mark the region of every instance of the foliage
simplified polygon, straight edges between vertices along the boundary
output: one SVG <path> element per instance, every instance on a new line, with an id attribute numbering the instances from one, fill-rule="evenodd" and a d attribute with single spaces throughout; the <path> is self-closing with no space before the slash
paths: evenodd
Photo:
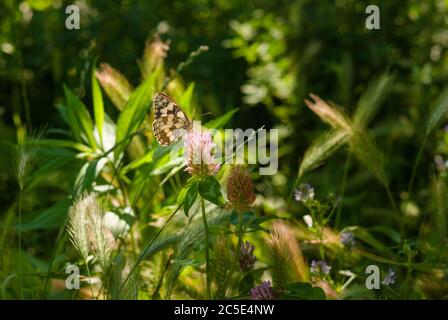
<path id="1" fill-rule="evenodd" d="M 5 1 L 0 3 L 0 226 L 0 298 L 5 299 L 396 299 L 446 299 L 448 295 L 448 206 L 448 178 L 447 85 L 448 67 L 446 17 L 448 6 L 445 1 L 377 1 L 381 11 L 381 30 L 367 30 L 364 26 L 366 1 L 223 1 L 128 1 L 80 0 L 81 30 L 65 30 L 65 1 Z M 235 167 L 226 163 L 205 171 L 186 170 L 185 142 L 179 141 L 164 148 L 157 143 L 150 126 L 154 119 L 152 100 L 156 92 L 163 92 L 173 98 L 191 120 L 200 120 L 216 141 L 226 128 L 278 128 L 278 171 L 272 176 L 259 175 L 259 163 Z M 377 264 L 381 271 L 382 289 L 370 291 L 365 286 L 367 265 Z M 66 268 L 72 264 L 80 268 L 81 289 L 69 291 L 65 286 Z"/>

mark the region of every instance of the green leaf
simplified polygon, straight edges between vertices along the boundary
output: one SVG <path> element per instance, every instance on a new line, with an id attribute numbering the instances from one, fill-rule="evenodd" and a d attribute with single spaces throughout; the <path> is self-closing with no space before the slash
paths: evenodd
<path id="1" fill-rule="evenodd" d="M 238 288 L 240 294 L 244 295 L 249 293 L 250 289 L 254 287 L 256 282 L 258 282 L 261 277 L 265 271 L 267 269 L 265 268 L 262 268 L 258 269 L 252 270 L 245 274 L 243 278 L 240 282 Z"/>
<path id="2" fill-rule="evenodd" d="M 388 247 L 374 237 L 365 229 L 364 228 L 355 226 L 356 227 L 351 227 L 345 228 L 348 230 L 354 233 L 357 238 L 373 247 L 383 254 L 387 254 L 392 255 L 392 253 Z"/>
<path id="3" fill-rule="evenodd" d="M 393 79 L 394 77 L 390 75 L 386 72 L 376 79 L 370 83 L 365 93 L 360 97 L 353 119 L 354 124 L 365 127 L 375 115 L 379 109 L 382 103 L 389 93 L 392 86 Z"/>
<path id="4" fill-rule="evenodd" d="M 51 139 L 41 139 L 35 142 L 39 144 L 39 146 L 45 146 L 61 148 L 69 148 L 74 149 L 81 152 L 88 153 L 92 152 L 92 149 L 87 146 L 83 144 L 72 141 L 67 140 Z M 35 140 L 31 140 L 32 143 Z"/>
<path id="5" fill-rule="evenodd" d="M 83 140 L 89 144 L 92 148 L 96 148 L 96 145 L 93 134 L 93 125 L 91 117 L 86 107 L 82 102 L 66 85 L 63 86 L 67 104 L 67 114 L 69 123 L 75 138 L 79 141 Z"/>
<path id="6" fill-rule="evenodd" d="M 119 145 L 115 150 L 115 159 L 118 159 L 120 154 L 124 151 L 127 143 L 122 143 L 127 138 L 131 136 L 140 126 L 145 118 L 145 116 L 148 112 L 151 104 L 152 99 L 154 96 L 156 88 L 156 79 L 157 79 L 161 69 L 159 68 L 138 87 L 134 90 L 119 117 L 117 122 L 116 141 Z"/>
<path id="7" fill-rule="evenodd" d="M 426 135 L 429 135 L 442 120 L 446 113 L 448 109 L 448 85 L 444 90 L 438 97 L 435 103 L 431 109 L 430 115 L 428 119 L 426 131 Z"/>
<path id="8" fill-rule="evenodd" d="M 179 102 L 180 105 L 187 114 L 191 115 L 193 110 L 192 109 L 192 103 L 191 105 L 194 89 L 194 83 L 191 83 L 187 89 L 183 94 L 180 99 Z"/>
<path id="9" fill-rule="evenodd" d="M 183 205 L 187 193 L 191 186 L 191 185 L 196 184 L 197 184 L 198 180 L 194 177 L 190 177 L 190 178 L 187 182 L 187 183 L 179 193 L 177 200 L 177 205 L 179 206 Z"/>
<path id="10" fill-rule="evenodd" d="M 155 165 L 153 170 L 150 173 L 150 175 L 160 175 L 165 173 L 169 171 L 173 168 L 178 166 L 181 165 L 183 166 L 185 162 L 185 158 L 183 157 L 177 157 L 173 159 L 170 159 L 169 155 L 168 155 L 164 157 L 164 161 L 160 161 Z"/>
<path id="11" fill-rule="evenodd" d="M 20 226 L 16 225 L 16 229 L 24 231 L 29 230 L 46 229 L 55 228 L 61 226 L 64 222 L 68 214 L 68 210 L 70 206 L 71 202 L 68 198 L 62 201 L 57 203 L 51 207 L 30 215 L 25 219 Z"/>
<path id="12" fill-rule="evenodd" d="M 42 180 L 48 179 L 48 175 L 53 173 L 59 170 L 66 170 L 70 163 L 76 161 L 76 153 L 70 150 L 66 149 L 55 148 L 53 153 L 53 157 L 47 161 L 45 161 L 43 165 L 34 170 L 32 174 L 26 177 L 27 183 L 26 191 L 29 191 L 33 188 Z"/>
<path id="13" fill-rule="evenodd" d="M 164 185 L 167 181 L 177 173 L 184 168 L 185 164 L 183 163 L 177 166 L 172 168 L 170 171 L 159 184 L 159 186 L 160 186 Z"/>
<path id="14" fill-rule="evenodd" d="M 169 235 L 163 238 L 157 240 L 153 242 L 151 246 L 147 247 L 139 255 L 143 258 L 141 259 L 146 259 L 151 256 L 158 252 L 159 252 L 175 244 L 182 239 L 180 235 L 175 234 L 173 235 Z"/>
<path id="15" fill-rule="evenodd" d="M 124 174 L 132 170 L 134 170 L 141 166 L 145 164 L 151 163 L 153 160 L 154 153 L 154 149 L 153 149 L 140 158 L 137 159 L 133 161 L 123 168 L 122 171 Z"/>
<path id="16" fill-rule="evenodd" d="M 256 217 L 258 216 L 254 216 L 252 220 L 247 224 L 248 228 L 252 229 L 253 230 L 267 230 L 261 226 L 261 224 L 267 221 L 278 218 L 279 217 L 273 214 L 267 214 L 267 215 Z"/>
<path id="17" fill-rule="evenodd" d="M 358 130 L 355 130 L 352 136 L 349 141 L 350 150 L 355 156 L 371 173 L 375 175 L 378 180 L 384 185 L 388 185 L 389 181 L 389 173 L 387 170 L 386 156 L 382 150 L 378 148 L 375 141 L 373 137 L 370 133 L 365 130 L 359 128 Z"/>
<path id="18" fill-rule="evenodd" d="M 376 225 L 378 226 L 369 227 L 370 232 L 371 231 L 380 233 L 385 235 L 395 242 L 398 243 L 402 242 L 401 241 L 401 236 L 399 232 L 388 226 L 382 225 Z"/>
<path id="19" fill-rule="evenodd" d="M 52 0 L 26 0 L 27 4 L 34 10 L 38 11 L 42 11 L 48 9 L 52 4 L 53 3 Z"/>
<path id="20" fill-rule="evenodd" d="M 189 188 L 186 194 L 184 201 L 184 212 L 187 217 L 190 209 L 193 205 L 195 201 L 198 194 L 198 185 L 197 183 L 193 183 Z"/>
<path id="21" fill-rule="evenodd" d="M 229 111 L 223 115 L 206 123 L 204 126 L 207 128 L 210 128 L 219 129 L 223 127 L 229 122 L 239 109 L 237 108 L 236 108 Z"/>
<path id="22" fill-rule="evenodd" d="M 441 248 L 446 248 L 444 244 L 448 236 L 448 204 L 446 200 L 448 197 L 448 190 L 445 178 L 439 176 L 432 181 L 431 186 L 431 213 L 432 211 L 435 227 L 435 235 L 438 242 L 439 247 L 443 250 L 445 250 Z"/>
<path id="23" fill-rule="evenodd" d="M 238 286 L 238 291 L 239 289 L 240 294 L 247 294 L 251 291 L 249 290 L 255 286 L 255 281 L 254 277 L 252 273 L 247 273 L 240 282 Z"/>
<path id="24" fill-rule="evenodd" d="M 312 287 L 310 283 L 302 282 L 297 282 L 288 285 L 288 291 L 283 298 L 288 299 L 312 300 L 326 300 L 326 296 L 324 291 L 319 287 Z"/>
<path id="25" fill-rule="evenodd" d="M 106 164 L 110 159 L 103 157 L 93 161 L 85 163 L 81 169 L 76 180 L 75 185 L 75 190 L 77 194 L 89 189 L 92 185 L 95 180 Z"/>
<path id="26" fill-rule="evenodd" d="M 231 224 L 235 225 L 239 225 L 240 222 L 239 213 L 233 210 L 230 216 L 230 220 Z M 252 220 L 255 216 L 254 212 L 249 211 L 247 212 L 243 212 L 243 222 L 244 224 L 248 224 L 250 220 Z"/>
<path id="27" fill-rule="evenodd" d="M 96 126 L 98 130 L 101 145 L 103 145 L 103 136 L 104 114 L 104 105 L 103 98 L 99 84 L 95 76 L 96 64 L 94 63 L 92 70 L 92 91 L 93 99 L 94 115 Z"/>
<path id="28" fill-rule="evenodd" d="M 298 176 L 300 178 L 307 172 L 312 170 L 319 166 L 345 143 L 348 141 L 348 134 L 341 130 L 333 129 L 326 132 L 317 137 L 307 149 L 304 155 L 300 165 Z"/>
<path id="29" fill-rule="evenodd" d="M 222 206 L 224 203 L 224 199 L 221 192 L 221 187 L 219 183 L 215 178 L 211 176 L 207 176 L 207 177 L 199 182 L 199 186 L 198 190 L 201 197 L 218 206 Z"/>
<path id="30" fill-rule="evenodd" d="M 189 190 L 189 188 L 190 187 L 186 186 L 179 192 L 176 203 L 177 203 L 178 206 L 180 206 L 184 203 L 186 195 Z"/>

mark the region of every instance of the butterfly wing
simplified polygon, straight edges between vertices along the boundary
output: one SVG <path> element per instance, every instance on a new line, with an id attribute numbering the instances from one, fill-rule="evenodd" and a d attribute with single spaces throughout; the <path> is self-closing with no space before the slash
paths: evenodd
<path id="1" fill-rule="evenodd" d="M 153 131 L 156 138 L 159 143 L 164 146 L 171 144 L 179 138 L 185 130 L 190 130 L 191 124 L 189 119 L 176 102 L 168 96 L 162 93 L 157 93 L 154 98 L 153 102 L 154 114 Z"/>

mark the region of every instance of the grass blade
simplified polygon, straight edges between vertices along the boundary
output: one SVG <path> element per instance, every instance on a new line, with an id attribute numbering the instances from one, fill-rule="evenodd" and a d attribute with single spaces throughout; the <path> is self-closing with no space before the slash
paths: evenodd
<path id="1" fill-rule="evenodd" d="M 448 109 L 448 85 L 441 94 L 440 94 L 435 103 L 431 109 L 430 115 L 428 119 L 426 131 L 426 135 L 429 135 L 443 119 L 443 118 L 446 113 Z"/>
<path id="2" fill-rule="evenodd" d="M 160 72 L 159 68 L 133 92 L 130 97 L 118 119 L 117 123 L 116 142 L 119 142 L 126 138 L 139 128 L 145 117 L 150 107 L 152 99 L 156 90 L 156 81 Z M 126 145 L 122 144 L 115 149 L 115 159 L 118 159 L 120 154 L 124 151 Z"/>
<path id="3" fill-rule="evenodd" d="M 393 77 L 386 72 L 377 79 L 371 82 L 365 93 L 361 96 L 359 101 L 355 112 L 353 118 L 353 123 L 358 126 L 365 128 L 378 111 L 382 103 L 387 96 L 389 94 L 393 79 Z"/>
<path id="4" fill-rule="evenodd" d="M 91 117 L 86 107 L 82 102 L 68 87 L 64 85 L 64 91 L 67 103 L 67 110 L 68 120 L 73 133 L 78 140 L 83 140 L 88 143 L 91 147 L 95 148 L 96 145 L 93 134 L 93 125 Z"/>
<path id="5" fill-rule="evenodd" d="M 93 103 L 95 123 L 98 130 L 101 145 L 103 145 L 103 135 L 104 113 L 104 105 L 103 98 L 100 87 L 95 75 L 96 69 L 94 64 L 94 66 L 92 70 L 92 89 Z"/>
<path id="6" fill-rule="evenodd" d="M 311 171 L 317 167 L 343 145 L 348 139 L 348 135 L 344 131 L 340 130 L 330 130 L 321 135 L 315 139 L 305 152 L 303 159 L 301 162 L 298 176 L 301 177 L 307 172 Z"/>

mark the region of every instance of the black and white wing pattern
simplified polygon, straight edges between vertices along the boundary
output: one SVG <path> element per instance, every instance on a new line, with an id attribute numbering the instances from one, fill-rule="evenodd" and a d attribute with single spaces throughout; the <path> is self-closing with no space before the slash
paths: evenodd
<path id="1" fill-rule="evenodd" d="M 154 116 L 153 129 L 154 135 L 159 143 L 164 146 L 166 146 L 177 140 L 185 131 L 191 129 L 191 122 L 178 104 L 173 99 L 166 95 L 160 92 L 155 95 L 153 102 Z"/>

